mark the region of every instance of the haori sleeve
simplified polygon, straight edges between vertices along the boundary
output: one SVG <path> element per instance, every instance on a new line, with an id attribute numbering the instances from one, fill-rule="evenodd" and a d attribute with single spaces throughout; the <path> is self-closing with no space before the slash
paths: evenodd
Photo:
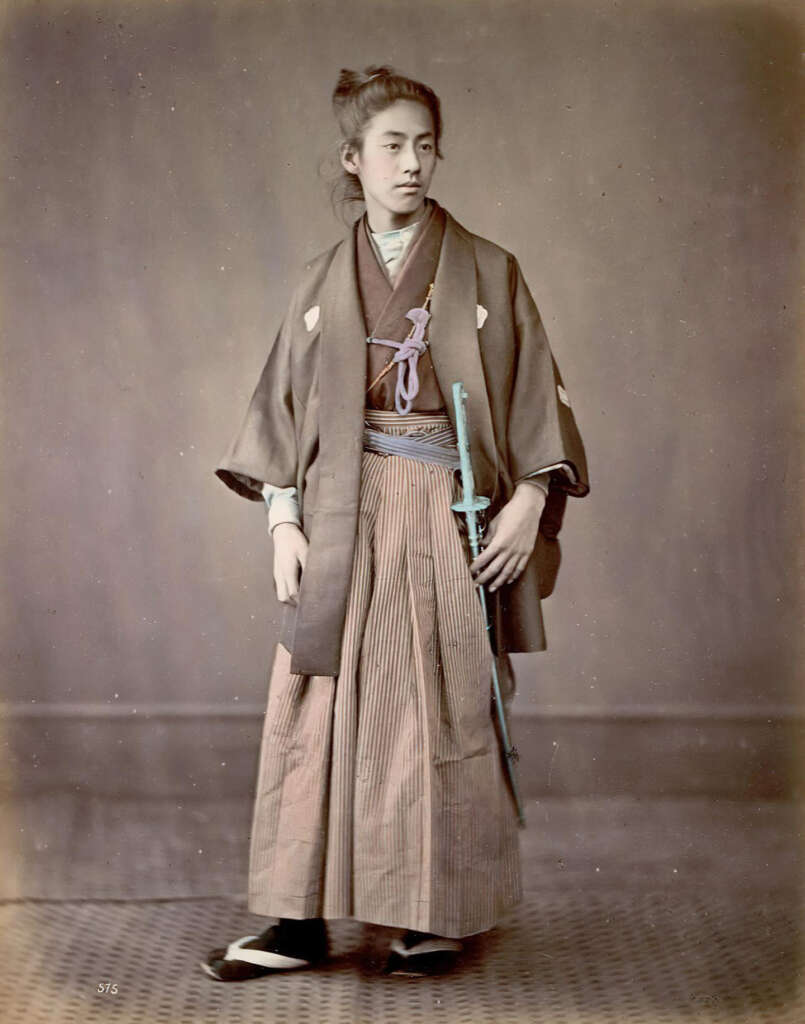
<path id="1" fill-rule="evenodd" d="M 292 318 L 289 314 L 275 337 L 239 430 L 215 471 L 219 479 L 241 496 L 256 501 L 264 501 L 263 487 L 267 484 L 269 497 L 279 490 L 286 490 L 297 487 L 297 449 L 290 367 L 291 324 Z"/>
<path id="2" fill-rule="evenodd" d="M 583 497 L 590 491 L 585 450 L 559 369 L 552 352 L 542 318 L 516 261 L 512 256 L 510 271 L 510 284 L 516 335 L 517 349 L 507 426 L 507 440 L 510 471 L 515 482 L 549 474 L 552 487 L 574 496 Z"/>
<path id="3" fill-rule="evenodd" d="M 540 489 L 547 495 L 549 491 L 550 485 L 551 475 L 550 471 L 541 471 L 536 473 L 527 475 L 521 478 L 518 482 L 524 482 L 530 485 L 536 486 Z"/>

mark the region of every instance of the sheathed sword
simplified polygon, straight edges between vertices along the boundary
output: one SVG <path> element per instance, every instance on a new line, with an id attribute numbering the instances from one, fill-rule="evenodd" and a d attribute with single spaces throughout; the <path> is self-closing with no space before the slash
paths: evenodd
<path id="1" fill-rule="evenodd" d="M 478 516 L 491 504 L 489 498 L 476 494 L 468 438 L 466 404 L 467 395 L 462 382 L 455 382 L 452 387 L 462 488 L 462 500 L 451 505 L 452 509 L 465 515 L 470 549 L 473 560 L 480 554 L 481 529 Z M 500 684 L 496 656 L 491 634 L 492 626 L 484 586 L 480 585 L 477 589 L 492 653 L 492 691 L 505 762 L 520 827 L 525 827 L 525 819 L 519 792 L 514 761 L 518 760 L 518 753 L 511 741 Z"/>

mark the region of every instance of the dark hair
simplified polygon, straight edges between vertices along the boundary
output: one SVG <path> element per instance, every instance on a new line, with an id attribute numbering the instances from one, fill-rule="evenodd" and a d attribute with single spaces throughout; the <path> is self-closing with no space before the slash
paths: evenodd
<path id="1" fill-rule="evenodd" d="M 436 157 L 441 158 L 440 142 L 442 130 L 440 102 L 434 91 L 424 83 L 397 73 L 392 67 L 385 65 L 371 65 L 361 73 L 342 68 L 332 97 L 333 109 L 342 134 L 342 143 L 359 150 L 367 124 L 374 116 L 399 100 L 409 100 L 421 103 L 429 110 L 433 122 Z M 342 174 L 333 189 L 333 201 L 351 202 L 363 200 L 363 193 L 359 178 L 342 168 Z"/>

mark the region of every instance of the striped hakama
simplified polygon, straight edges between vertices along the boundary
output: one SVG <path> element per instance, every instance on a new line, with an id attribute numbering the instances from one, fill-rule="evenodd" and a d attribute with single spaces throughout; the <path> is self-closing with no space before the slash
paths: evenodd
<path id="1" fill-rule="evenodd" d="M 270 678 L 252 826 L 249 869 L 249 910 L 266 916 L 344 918 L 459 937 L 490 929 L 520 898 L 521 884 L 516 819 L 493 724 L 490 697 L 490 653 L 482 616 L 456 514 L 449 507 L 459 494 L 452 470 L 411 458 L 362 452 L 360 513 L 338 678 L 291 674 L 288 650 L 278 644 Z M 446 415 L 366 410 L 370 427 L 391 434 L 441 430 L 450 425 Z"/>

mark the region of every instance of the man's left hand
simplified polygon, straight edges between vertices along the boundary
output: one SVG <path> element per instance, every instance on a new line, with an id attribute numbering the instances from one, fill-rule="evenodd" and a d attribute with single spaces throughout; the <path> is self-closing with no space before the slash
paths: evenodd
<path id="1" fill-rule="evenodd" d="M 482 543 L 483 551 L 471 562 L 470 569 L 474 576 L 476 585 L 487 585 L 490 592 L 506 584 L 514 582 L 522 573 L 535 546 L 541 514 L 547 498 L 541 487 L 521 481 L 516 487 L 512 497 L 491 522 Z"/>

